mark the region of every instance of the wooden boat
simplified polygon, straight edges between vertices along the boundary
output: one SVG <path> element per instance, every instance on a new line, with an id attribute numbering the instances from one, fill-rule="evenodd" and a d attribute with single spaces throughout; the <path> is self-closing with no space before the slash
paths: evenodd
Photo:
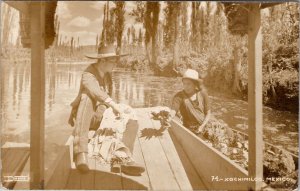
<path id="1" fill-rule="evenodd" d="M 247 190 L 249 181 L 229 181 L 233 178 L 248 178 L 248 172 L 236 164 L 230 159 L 185 128 L 181 124 L 178 120 L 172 120 L 172 126 L 168 130 L 162 129 L 159 121 L 156 121 L 151 118 L 151 112 L 154 108 L 141 108 L 135 110 L 137 114 L 139 127 L 138 135 L 135 141 L 133 156 L 135 160 L 145 166 L 146 170 L 141 176 L 131 176 L 121 173 L 114 173 L 110 171 L 110 166 L 105 164 L 101 164 L 94 158 L 89 158 L 89 163 L 90 171 L 86 174 L 82 174 L 76 170 L 73 160 L 73 137 L 71 136 L 65 145 L 61 148 L 56 160 L 52 167 L 45 172 L 45 189 L 59 189 L 106 190 L 201 190 L 214 189 Z M 16 182 L 14 189 L 29 189 L 29 184 L 24 182 Z M 18 174 L 24 176 L 29 174 L 29 161 L 27 161 L 22 173 Z"/>

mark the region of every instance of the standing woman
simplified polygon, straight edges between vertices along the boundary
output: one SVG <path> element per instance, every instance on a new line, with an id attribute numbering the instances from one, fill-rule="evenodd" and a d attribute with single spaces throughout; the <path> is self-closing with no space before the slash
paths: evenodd
<path id="1" fill-rule="evenodd" d="M 179 112 L 180 112 L 183 121 L 183 125 L 189 129 L 196 132 L 196 133 L 200 133 L 205 125 L 207 125 L 210 118 L 211 113 L 210 109 L 209 98 L 206 89 L 203 84 L 203 80 L 199 77 L 199 73 L 192 69 L 187 69 L 183 75 L 182 79 L 183 85 L 183 90 L 177 93 L 172 100 L 171 111 L 170 113 L 172 118 Z"/>

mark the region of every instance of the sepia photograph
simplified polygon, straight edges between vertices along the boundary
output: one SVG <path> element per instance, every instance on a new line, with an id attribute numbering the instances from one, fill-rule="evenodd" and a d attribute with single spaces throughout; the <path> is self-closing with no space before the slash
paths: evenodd
<path id="1" fill-rule="evenodd" d="M 299 189 L 299 125 L 299 30 L 300 10 L 298 1 L 121 1 L 29 1 L 1 0 L 0 44 L 0 126 L 1 150 L 0 154 L 1 190 L 143 190 L 166 191 L 218 190 L 249 191 L 295 191 Z"/>

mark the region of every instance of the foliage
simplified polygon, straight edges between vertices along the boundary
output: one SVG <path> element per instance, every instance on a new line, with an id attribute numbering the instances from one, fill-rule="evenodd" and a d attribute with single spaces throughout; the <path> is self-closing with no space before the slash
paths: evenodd
<path id="1" fill-rule="evenodd" d="M 263 42 L 263 70 L 264 76 L 263 80 L 264 82 L 263 86 L 264 92 L 264 103 L 276 108 L 284 110 L 298 111 L 299 87 L 299 46 L 298 42 L 299 34 L 299 5 L 291 3 L 287 3 L 275 7 L 269 8 L 268 14 L 263 15 L 263 25 L 262 31 L 264 39 Z"/>
<path id="2" fill-rule="evenodd" d="M 224 11 L 226 16 L 228 20 L 228 30 L 234 35 L 239 35 L 243 36 L 248 33 L 247 32 L 248 20 L 249 4 L 241 3 L 224 3 L 225 10 Z"/>
<path id="3" fill-rule="evenodd" d="M 128 14 L 135 17 L 135 21 L 139 23 L 143 23 L 144 21 L 144 17 L 146 6 L 145 2 L 141 1 L 137 1 L 135 2 L 136 4 L 136 8 L 132 10 L 133 11 Z"/>

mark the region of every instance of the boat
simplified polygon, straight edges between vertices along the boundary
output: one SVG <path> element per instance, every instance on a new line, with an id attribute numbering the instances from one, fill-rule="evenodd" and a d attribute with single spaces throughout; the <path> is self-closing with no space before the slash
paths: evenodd
<path id="1" fill-rule="evenodd" d="M 206 190 L 210 189 L 217 190 L 225 188 L 229 190 L 248 190 L 249 186 L 248 172 L 216 149 L 187 129 L 183 126 L 178 119 L 174 119 L 168 129 L 162 128 L 160 122 L 153 119 L 151 113 L 156 108 L 136 108 L 135 111 L 137 115 L 139 128 L 133 151 L 133 157 L 136 161 L 144 166 L 146 170 L 141 176 L 130 176 L 120 172 L 111 172 L 110 165 L 99 163 L 96 158 L 89 158 L 89 165 L 90 171 L 85 174 L 80 173 L 75 167 L 73 160 L 73 136 L 70 136 L 66 144 L 62 146 L 52 167 L 45 171 L 45 189 L 91 190 Z M 17 182 L 13 189 L 29 189 L 29 183 Z M 20 175 L 28 175 L 29 170 L 28 161 Z M 232 180 L 235 178 L 239 178 L 239 180 Z M 102 120 L 109 120 L 107 118 Z"/>

